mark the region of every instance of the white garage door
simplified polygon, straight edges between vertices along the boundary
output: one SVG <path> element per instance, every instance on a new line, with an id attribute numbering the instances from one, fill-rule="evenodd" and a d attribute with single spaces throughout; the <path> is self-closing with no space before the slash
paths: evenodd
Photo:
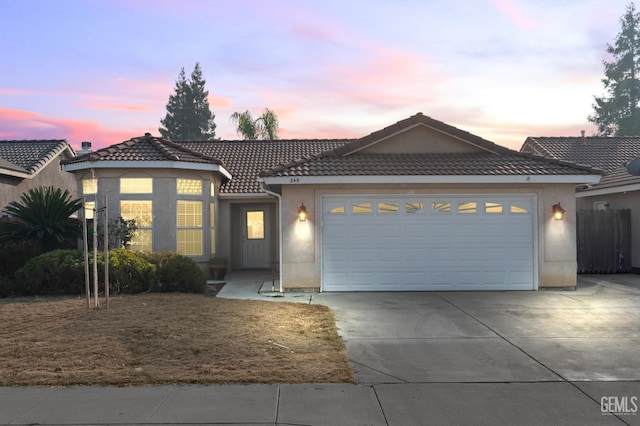
<path id="1" fill-rule="evenodd" d="M 535 196 L 485 195 L 479 196 L 415 196 L 323 197 L 322 278 L 323 291 L 413 291 L 436 290 L 531 290 L 536 288 L 534 273 L 534 214 L 536 210 Z"/>

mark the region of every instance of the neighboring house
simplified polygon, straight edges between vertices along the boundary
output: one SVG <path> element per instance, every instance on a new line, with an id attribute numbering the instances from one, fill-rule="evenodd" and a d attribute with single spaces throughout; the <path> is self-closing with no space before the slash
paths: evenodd
<path id="1" fill-rule="evenodd" d="M 640 156 L 640 136 L 638 137 L 528 137 L 521 148 L 521 152 L 527 152 L 590 166 L 601 169 L 606 173 L 599 182 L 594 184 L 578 185 L 576 193 L 576 209 L 631 209 L 631 265 L 634 270 L 640 270 L 640 177 L 630 175 L 625 167 L 626 163 Z"/>
<path id="2" fill-rule="evenodd" d="M 415 290 L 532 290 L 542 287 L 568 287 L 576 285 L 575 208 L 575 184 L 599 182 L 600 174 L 590 168 L 513 151 L 423 115 L 418 114 L 362 138 L 349 140 L 203 141 L 170 142 L 148 134 L 65 162 L 65 169 L 77 174 L 81 194 L 107 194 L 110 214 L 138 220 L 143 237 L 134 242 L 134 247 L 153 251 L 172 250 L 188 255 L 203 266 L 212 253 L 229 257 L 233 269 L 262 268 L 281 262 L 281 288 L 330 291 Z M 553 220 L 552 207 L 559 204 L 567 213 L 564 220 Z"/>
<path id="3" fill-rule="evenodd" d="M 13 201 L 19 199 L 21 195 L 30 189 L 42 186 L 51 186 L 69 190 L 74 198 L 77 194 L 75 175 L 62 170 L 61 161 L 73 158 L 75 153 L 66 140 L 0 140 L 0 211 Z"/>

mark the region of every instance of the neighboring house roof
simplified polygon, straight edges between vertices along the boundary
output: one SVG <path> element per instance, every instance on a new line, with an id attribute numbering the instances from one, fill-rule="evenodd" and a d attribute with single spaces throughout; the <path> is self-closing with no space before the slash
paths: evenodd
<path id="1" fill-rule="evenodd" d="M 378 176 L 558 176 L 574 175 L 579 176 L 599 174 L 597 170 L 567 162 L 514 151 L 419 113 L 360 139 L 355 140 L 338 148 L 291 162 L 281 164 L 262 171 L 260 176 L 265 178 L 274 177 L 289 177 Z M 417 126 L 425 126 L 452 137 L 477 148 L 474 152 L 438 153 L 365 153 L 363 150 L 388 138 L 409 130 Z"/>
<path id="2" fill-rule="evenodd" d="M 521 148 L 520 152 L 527 152 L 602 169 L 608 173 L 622 166 L 627 162 L 640 155 L 640 137 L 528 137 Z"/>
<path id="3" fill-rule="evenodd" d="M 220 194 L 262 194 L 257 177 L 261 171 L 279 163 L 288 162 L 325 151 L 332 150 L 344 145 L 354 139 L 319 139 L 317 140 L 266 140 L 248 141 L 244 140 L 224 141 L 217 140 L 205 141 L 177 141 L 173 143 L 195 151 L 220 159 L 232 176 L 231 181 L 224 183 L 220 189 Z"/>
<path id="4" fill-rule="evenodd" d="M 0 174 L 8 175 L 21 178 L 31 179 L 36 175 L 47 165 L 61 154 L 66 151 L 71 158 L 75 154 L 69 144 L 66 140 L 0 140 Z"/>

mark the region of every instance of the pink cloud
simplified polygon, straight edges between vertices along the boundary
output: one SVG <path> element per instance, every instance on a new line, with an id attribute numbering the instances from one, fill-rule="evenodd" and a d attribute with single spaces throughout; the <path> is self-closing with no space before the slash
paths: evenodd
<path id="1" fill-rule="evenodd" d="M 141 135 L 147 132 L 157 133 L 157 129 L 129 128 L 118 129 L 106 128 L 98 123 L 91 121 L 64 119 L 53 117 L 47 117 L 33 112 L 0 107 L 0 133 L 3 139 L 66 139 L 75 149 L 79 149 L 81 141 L 92 141 L 94 150 Z"/>
<path id="2" fill-rule="evenodd" d="M 138 105 L 116 104 L 112 104 L 107 103 L 103 104 L 82 104 L 81 106 L 86 108 L 98 110 L 116 110 L 121 111 L 142 112 L 146 112 L 155 111 L 155 108 L 151 108 L 146 106 Z"/>
<path id="3" fill-rule="evenodd" d="M 508 17 L 515 24 L 522 29 L 529 30 L 533 29 L 538 25 L 535 21 L 527 17 L 522 15 L 516 4 L 516 0 L 493 0 L 493 3 L 497 9 Z"/>

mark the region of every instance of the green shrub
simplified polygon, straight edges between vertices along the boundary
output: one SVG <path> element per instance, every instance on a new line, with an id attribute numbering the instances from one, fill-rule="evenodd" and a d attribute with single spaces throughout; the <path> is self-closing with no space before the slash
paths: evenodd
<path id="1" fill-rule="evenodd" d="M 15 272 L 17 289 L 24 295 L 51 295 L 74 294 L 83 294 L 85 289 L 83 256 L 81 251 L 66 249 L 58 249 L 43 254 L 29 260 Z"/>
<path id="2" fill-rule="evenodd" d="M 114 249 L 109 252 L 109 271 L 110 291 L 117 293 L 138 293 L 150 290 L 154 287 L 156 278 L 155 272 L 156 266 L 149 262 L 149 255 L 144 253 L 123 249 Z"/>
<path id="3" fill-rule="evenodd" d="M 205 277 L 203 273 L 193 260 L 172 252 L 164 252 L 160 253 L 151 253 L 152 262 L 157 265 L 157 285 L 156 290 L 162 292 L 174 292 L 203 293 L 205 289 Z"/>
<path id="4" fill-rule="evenodd" d="M 16 270 L 23 266 L 28 260 L 42 254 L 42 244 L 38 241 L 11 241 L 0 244 L 0 276 L 13 278 Z"/>

